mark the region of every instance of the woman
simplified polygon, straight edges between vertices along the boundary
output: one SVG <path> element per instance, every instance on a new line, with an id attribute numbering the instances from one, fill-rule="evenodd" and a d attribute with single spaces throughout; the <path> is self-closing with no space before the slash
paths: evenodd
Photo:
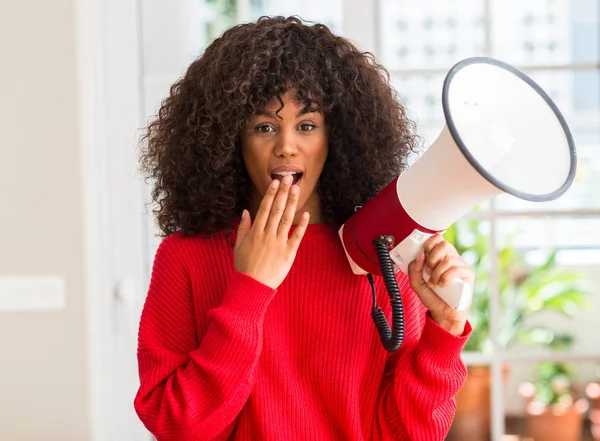
<path id="1" fill-rule="evenodd" d="M 473 275 L 452 246 L 437 234 L 426 243 L 425 253 L 411 263 L 408 275 L 396 274 L 404 305 L 406 328 L 403 346 L 392 354 L 385 351 L 370 316 L 371 294 L 368 278 L 352 274 L 336 231 L 354 211 L 405 169 L 407 156 L 417 145 L 412 125 L 389 84 L 386 70 L 344 38 L 333 35 L 325 25 L 305 25 L 299 19 L 276 17 L 236 26 L 214 41 L 173 87 L 148 131 L 141 163 L 154 181 L 157 222 L 165 236 L 156 254 L 151 281 L 140 324 L 138 354 L 141 384 L 134 404 L 139 417 L 158 440 L 443 440 L 452 422 L 455 407 L 453 397 L 463 383 L 467 372 L 459 356 L 470 331 L 465 312 L 452 311 L 430 288 L 458 276 L 472 285 Z M 381 304 L 389 319 L 390 308 L 382 278 L 374 277 Z M 424 267 L 431 276 L 428 286 L 421 277 Z"/>

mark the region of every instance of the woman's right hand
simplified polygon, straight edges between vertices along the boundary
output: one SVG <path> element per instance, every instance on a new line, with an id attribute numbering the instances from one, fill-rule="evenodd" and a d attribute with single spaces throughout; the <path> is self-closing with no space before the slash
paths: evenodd
<path id="1" fill-rule="evenodd" d="M 310 215 L 305 211 L 292 235 L 288 238 L 290 229 L 295 216 L 298 199 L 299 187 L 291 184 L 292 180 L 291 176 L 285 176 L 282 183 L 277 180 L 273 180 L 260 205 L 253 226 L 248 211 L 244 210 L 240 224 L 238 228 L 236 243 L 234 249 L 234 261 L 235 269 L 274 289 L 281 284 L 289 272 L 295 258 L 297 250 L 306 230 Z"/>

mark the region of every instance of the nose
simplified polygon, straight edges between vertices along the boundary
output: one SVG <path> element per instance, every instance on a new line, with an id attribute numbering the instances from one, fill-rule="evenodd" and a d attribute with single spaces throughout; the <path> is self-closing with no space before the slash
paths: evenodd
<path id="1" fill-rule="evenodd" d="M 274 150 L 274 154 L 279 157 L 290 157 L 294 156 L 297 152 L 297 144 L 298 140 L 296 136 L 295 130 L 292 128 L 282 128 L 279 132 L 279 136 L 276 144 Z"/>

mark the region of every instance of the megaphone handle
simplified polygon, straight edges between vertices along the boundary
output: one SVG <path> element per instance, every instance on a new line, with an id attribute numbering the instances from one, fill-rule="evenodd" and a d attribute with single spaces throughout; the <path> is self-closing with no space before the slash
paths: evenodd
<path id="1" fill-rule="evenodd" d="M 400 269 L 406 274 L 408 274 L 408 264 L 423 252 L 423 247 L 425 242 L 432 234 L 422 232 L 416 229 L 389 252 L 392 259 Z M 456 278 L 446 285 L 442 287 L 435 287 L 434 292 L 451 307 L 458 311 L 465 310 L 469 306 L 472 296 L 472 290 L 469 284 L 458 278 Z M 423 277 L 427 282 L 430 277 L 424 269 L 423 273 Z"/>
<path id="2" fill-rule="evenodd" d="M 465 310 L 469 306 L 472 295 L 472 291 L 470 285 L 459 278 L 455 278 L 444 286 L 436 286 L 432 289 L 439 297 L 456 310 L 459 311 Z M 423 271 L 423 277 L 425 281 L 429 281 L 430 275 L 426 273 L 425 268 Z"/>

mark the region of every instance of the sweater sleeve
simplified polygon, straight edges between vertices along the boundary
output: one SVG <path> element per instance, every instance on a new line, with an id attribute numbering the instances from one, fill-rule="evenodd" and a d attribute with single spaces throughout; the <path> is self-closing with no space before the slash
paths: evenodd
<path id="1" fill-rule="evenodd" d="M 208 312 L 209 326 L 201 342 L 197 339 L 191 286 L 189 276 L 180 254 L 167 237 L 161 244 L 156 254 L 150 285 L 140 322 L 138 341 L 138 362 L 140 386 L 133 403 L 139 418 L 158 441 L 179 440 L 208 440 L 225 438 L 233 430 L 236 419 L 251 393 L 262 345 L 263 319 L 268 305 L 276 291 L 235 270 L 220 305 Z"/>
<path id="2" fill-rule="evenodd" d="M 461 358 L 461 352 L 471 332 L 471 327 L 468 321 L 462 336 L 454 336 L 438 325 L 430 316 L 428 312 L 423 311 L 418 321 L 424 322 L 420 338 L 412 341 L 388 359 L 380 393 L 376 419 L 374 426 L 374 439 L 425 441 L 444 441 L 453 420 L 456 406 L 454 397 L 465 381 L 467 373 L 466 368 Z"/>

